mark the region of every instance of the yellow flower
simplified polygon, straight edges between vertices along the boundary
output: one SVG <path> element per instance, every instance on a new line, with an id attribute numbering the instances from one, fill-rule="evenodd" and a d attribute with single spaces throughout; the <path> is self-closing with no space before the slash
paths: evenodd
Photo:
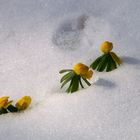
<path id="1" fill-rule="evenodd" d="M 4 107 L 7 103 L 8 102 L 8 98 L 10 97 L 7 96 L 3 96 L 5 97 L 1 97 L 0 100 L 0 108 Z"/>
<path id="2" fill-rule="evenodd" d="M 86 79 L 90 79 L 92 77 L 93 73 L 93 71 L 88 69 L 90 68 L 89 67 L 81 63 L 79 63 L 75 65 L 74 68 L 74 72 L 78 75 L 79 75 L 84 78 Z"/>
<path id="3" fill-rule="evenodd" d="M 101 51 L 106 54 L 110 52 L 113 48 L 113 43 L 111 42 L 105 41 L 101 46 Z"/>
<path id="4" fill-rule="evenodd" d="M 8 103 L 8 98 L 10 97 L 6 96 L 3 96 L 5 97 L 1 97 L 0 100 L 0 108 L 5 108 L 5 109 L 10 105 L 12 105 L 10 104 L 14 101 L 9 101 Z"/>
<path id="5" fill-rule="evenodd" d="M 32 100 L 30 96 L 25 96 L 19 100 L 16 104 L 16 106 L 18 109 L 19 110 L 25 110 L 30 104 Z"/>

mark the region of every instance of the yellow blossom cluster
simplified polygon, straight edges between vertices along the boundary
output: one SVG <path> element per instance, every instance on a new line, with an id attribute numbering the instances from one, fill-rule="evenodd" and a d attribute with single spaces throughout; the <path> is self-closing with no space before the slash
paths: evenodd
<path id="1" fill-rule="evenodd" d="M 16 102 L 15 106 L 11 104 L 14 102 L 12 100 L 8 101 L 9 97 L 7 96 L 3 96 L 5 97 L 1 97 L 0 100 L 0 114 L 4 114 L 10 112 L 17 112 L 23 110 L 24 110 L 30 105 L 31 101 L 32 100 L 30 96 L 25 96 L 20 99 Z"/>

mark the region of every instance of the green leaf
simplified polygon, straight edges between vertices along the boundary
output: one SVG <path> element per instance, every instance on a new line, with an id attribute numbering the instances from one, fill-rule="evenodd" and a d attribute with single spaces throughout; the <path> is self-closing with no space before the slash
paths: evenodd
<path id="1" fill-rule="evenodd" d="M 19 110 L 17 108 L 12 105 L 10 105 L 10 107 L 9 105 L 7 109 L 11 112 L 17 112 Z"/>
<path id="2" fill-rule="evenodd" d="M 61 86 L 62 89 L 66 83 L 67 84 L 71 79 L 72 81 L 72 77 L 68 77 L 65 81 L 64 80 Z"/>
<path id="3" fill-rule="evenodd" d="M 108 54 L 104 54 L 104 55 L 100 61 L 100 62 L 97 68 L 97 71 L 101 72 L 105 70 L 106 66 L 107 66 Z"/>
<path id="4" fill-rule="evenodd" d="M 91 84 L 84 78 L 82 78 L 88 86 L 91 86 Z"/>
<path id="5" fill-rule="evenodd" d="M 72 79 L 68 88 L 66 91 L 66 92 L 70 93 L 71 91 L 71 87 L 73 83 L 73 79 Z"/>
<path id="6" fill-rule="evenodd" d="M 103 54 L 102 56 L 98 57 L 90 66 L 91 68 L 95 70 L 99 64 L 101 60 L 104 56 Z"/>
<path id="7" fill-rule="evenodd" d="M 79 79 L 80 77 L 76 75 L 76 76 L 73 77 L 73 82 L 71 86 L 71 93 L 76 92 L 79 88 Z"/>
<path id="8" fill-rule="evenodd" d="M 82 88 L 84 88 L 83 84 L 82 83 L 81 78 L 80 76 L 79 82 Z"/>
<path id="9" fill-rule="evenodd" d="M 113 52 L 110 52 L 110 54 L 112 58 L 116 63 L 116 64 L 120 65 L 122 63 L 120 58 Z"/>
<path id="10" fill-rule="evenodd" d="M 71 69 L 67 69 L 59 71 L 60 74 L 71 71 L 74 71 Z"/>
<path id="11" fill-rule="evenodd" d="M 108 72 L 113 70 L 117 68 L 116 64 L 112 57 L 111 56 L 110 54 L 108 57 L 108 62 L 106 71 Z"/>
<path id="12" fill-rule="evenodd" d="M 108 57 L 108 61 L 106 71 L 109 72 L 112 70 L 111 65 L 111 61 Z"/>
<path id="13" fill-rule="evenodd" d="M 69 86 L 67 90 L 65 90 L 69 93 L 72 93 L 77 91 L 79 88 L 79 80 L 80 76 L 76 75 L 73 76 L 75 77 L 73 77 Z"/>
<path id="14" fill-rule="evenodd" d="M 60 83 L 61 83 L 68 78 L 72 77 L 75 73 L 73 71 L 71 72 L 70 72 L 66 74 L 61 78 Z"/>
<path id="15" fill-rule="evenodd" d="M 0 108 L 0 115 L 3 114 L 9 113 L 8 112 L 6 109 L 2 108 Z"/>
<path id="16" fill-rule="evenodd" d="M 111 56 L 110 54 L 111 64 L 112 70 L 116 69 L 117 68 L 116 63 L 112 57 Z"/>

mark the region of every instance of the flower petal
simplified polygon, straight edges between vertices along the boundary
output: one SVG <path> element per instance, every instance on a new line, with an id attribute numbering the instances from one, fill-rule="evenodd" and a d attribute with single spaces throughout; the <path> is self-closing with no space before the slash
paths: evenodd
<path id="1" fill-rule="evenodd" d="M 74 68 L 74 72 L 78 75 L 83 75 L 87 73 L 89 69 L 89 67 L 81 63 L 79 63 L 75 65 Z"/>
<path id="2" fill-rule="evenodd" d="M 7 96 L 3 96 L 5 97 L 1 97 L 0 100 L 0 108 L 4 107 L 7 103 L 8 102 L 8 98 L 10 97 Z"/>

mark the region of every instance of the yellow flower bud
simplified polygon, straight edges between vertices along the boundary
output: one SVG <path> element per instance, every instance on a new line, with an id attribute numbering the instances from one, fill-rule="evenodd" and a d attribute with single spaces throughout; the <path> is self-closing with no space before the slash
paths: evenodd
<path id="1" fill-rule="evenodd" d="M 19 110 L 25 110 L 30 104 L 32 100 L 30 96 L 25 96 L 19 100 L 16 104 L 16 106 L 18 109 Z"/>
<path id="2" fill-rule="evenodd" d="M 1 97 L 0 100 L 0 108 L 4 108 L 7 104 L 8 102 L 8 98 L 10 97 L 7 96 L 3 96 L 5 97 Z"/>
<path id="3" fill-rule="evenodd" d="M 74 72 L 78 75 L 79 75 L 84 78 L 86 79 L 90 79 L 92 77 L 93 73 L 93 71 L 88 69 L 90 68 L 89 67 L 81 63 L 79 63 L 75 65 L 74 68 Z"/>
<path id="4" fill-rule="evenodd" d="M 101 51 L 106 54 L 110 52 L 113 48 L 113 46 L 112 42 L 105 41 L 101 46 Z"/>
<path id="5" fill-rule="evenodd" d="M 77 75 L 79 75 L 87 73 L 87 72 L 89 69 L 89 67 L 81 63 L 79 63 L 74 66 L 74 70 Z"/>

